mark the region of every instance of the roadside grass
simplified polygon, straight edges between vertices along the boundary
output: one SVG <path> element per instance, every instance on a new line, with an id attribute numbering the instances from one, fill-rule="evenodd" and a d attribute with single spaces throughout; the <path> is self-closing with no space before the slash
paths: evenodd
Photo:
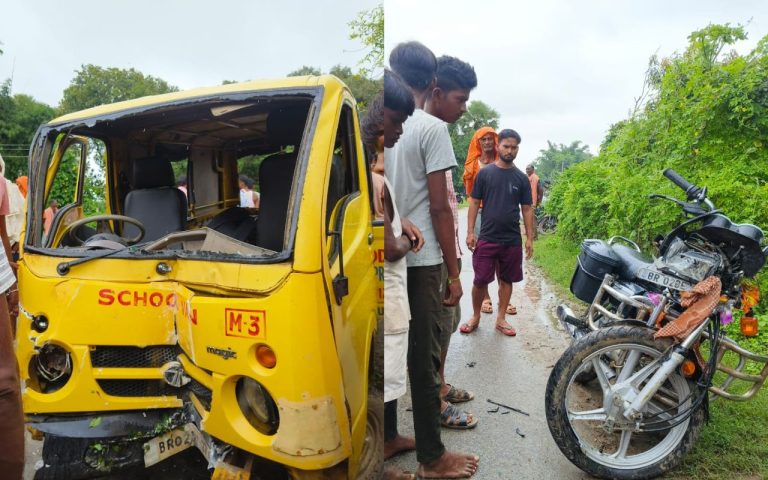
<path id="1" fill-rule="evenodd" d="M 677 469 L 664 477 L 681 479 L 768 478 L 768 392 L 761 390 L 748 402 L 735 402 L 720 398 L 710 402 L 710 420 L 704 427 L 699 440 Z M 540 235 L 534 246 L 534 262 L 554 284 L 561 295 L 571 301 L 578 301 L 568 290 L 580 248 L 579 243 L 561 239 L 558 234 Z M 761 317 L 760 325 L 761 333 L 756 337 L 747 339 L 738 332 L 738 320 L 726 330 L 730 337 L 755 353 L 764 355 L 768 354 L 768 326 Z M 752 364 L 749 373 L 757 373 L 757 365 Z"/>

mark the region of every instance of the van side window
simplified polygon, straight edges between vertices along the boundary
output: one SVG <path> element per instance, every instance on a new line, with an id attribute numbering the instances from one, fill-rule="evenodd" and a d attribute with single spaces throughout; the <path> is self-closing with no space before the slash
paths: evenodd
<path id="1" fill-rule="evenodd" d="M 345 197 L 360 190 L 357 169 L 357 153 L 356 149 L 352 108 L 346 104 L 342 107 L 332 158 L 329 185 L 327 196 L 326 227 L 329 231 L 334 228 L 330 223 L 332 213 L 337 204 Z"/>

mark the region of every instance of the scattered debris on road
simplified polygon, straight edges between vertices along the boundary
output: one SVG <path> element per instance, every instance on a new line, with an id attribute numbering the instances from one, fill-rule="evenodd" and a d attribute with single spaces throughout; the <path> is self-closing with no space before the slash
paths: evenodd
<path id="1" fill-rule="evenodd" d="M 500 407 L 497 406 L 496 408 L 491 410 L 487 410 L 488 413 L 496 413 L 498 412 Z"/>
<path id="2" fill-rule="evenodd" d="M 517 429 L 516 427 L 515 431 L 520 437 L 525 438 L 525 434 L 521 433 L 518 427 Z"/>
<path id="3" fill-rule="evenodd" d="M 472 368 L 478 363 L 475 361 L 471 361 L 466 364 L 467 367 Z"/>
<path id="4" fill-rule="evenodd" d="M 530 414 L 522 410 L 512 407 L 506 405 L 501 403 L 496 402 L 490 399 L 487 399 L 487 402 L 496 405 L 500 407 L 503 407 L 509 410 L 522 414 L 526 416 L 530 416 Z"/>

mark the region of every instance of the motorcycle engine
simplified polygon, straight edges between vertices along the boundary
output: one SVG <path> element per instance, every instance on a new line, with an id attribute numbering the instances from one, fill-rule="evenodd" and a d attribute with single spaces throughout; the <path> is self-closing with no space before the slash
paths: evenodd
<path id="1" fill-rule="evenodd" d="M 716 272 L 721 266 L 723 262 L 721 255 L 715 252 L 691 248 L 688 243 L 677 237 L 672 243 L 663 256 L 657 259 L 654 263 L 657 270 L 670 274 L 695 284 L 703 280 Z"/>

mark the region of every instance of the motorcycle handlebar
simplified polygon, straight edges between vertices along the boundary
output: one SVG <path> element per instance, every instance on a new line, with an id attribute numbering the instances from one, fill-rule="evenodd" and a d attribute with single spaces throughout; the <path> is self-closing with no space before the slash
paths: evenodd
<path id="1" fill-rule="evenodd" d="M 671 181 L 680 188 L 685 191 L 687 195 L 689 200 L 697 196 L 700 191 L 700 188 L 692 184 L 685 179 L 672 169 L 668 168 L 663 171 L 663 175 Z"/>

